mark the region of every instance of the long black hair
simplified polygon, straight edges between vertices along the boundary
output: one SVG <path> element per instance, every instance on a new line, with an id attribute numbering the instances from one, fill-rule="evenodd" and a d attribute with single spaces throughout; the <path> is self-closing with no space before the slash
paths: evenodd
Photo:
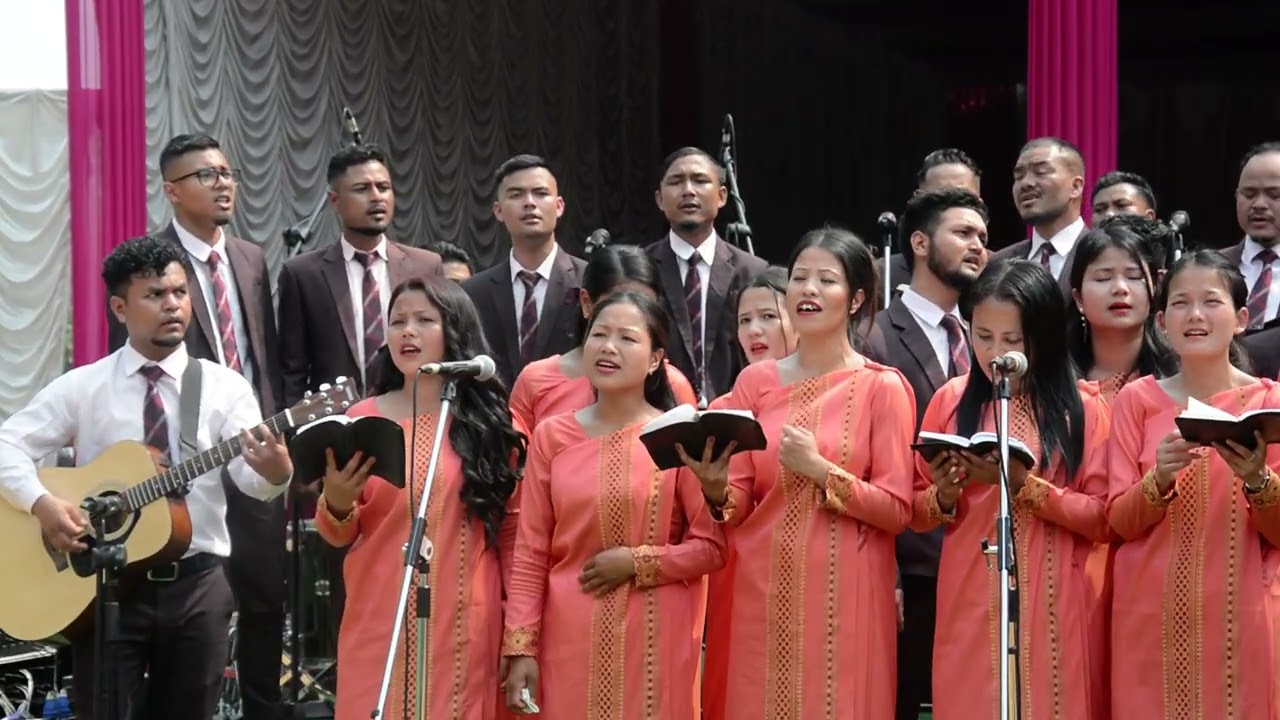
<path id="1" fill-rule="evenodd" d="M 660 295 L 659 277 L 653 261 L 643 249 L 633 245 L 608 245 L 594 249 L 583 273 L 581 287 L 585 290 L 590 301 L 594 305 L 620 285 L 627 283 L 636 283 L 647 287 L 654 292 L 655 297 Z M 576 346 L 580 346 L 586 335 L 587 319 L 583 318 L 578 327 Z"/>
<path id="2" fill-rule="evenodd" d="M 1156 327 L 1155 284 L 1152 267 L 1158 268 L 1162 265 L 1152 254 L 1153 250 L 1138 234 L 1121 224 L 1109 224 L 1088 232 L 1077 242 L 1069 277 L 1071 289 L 1080 292 L 1088 267 L 1108 249 L 1116 249 L 1125 253 L 1141 268 L 1149 302 L 1148 317 L 1144 320 L 1143 341 L 1137 359 L 1135 369 L 1140 375 L 1167 376 L 1177 372 L 1177 360 L 1165 339 Z M 1067 347 L 1078 375 L 1084 378 L 1093 367 L 1095 361 L 1092 343 L 1086 329 L 1086 319 L 1075 302 L 1067 302 Z"/>
<path id="3" fill-rule="evenodd" d="M 857 291 L 862 289 L 863 301 L 857 310 L 848 317 L 847 334 L 852 347 L 861 354 L 866 354 L 868 347 L 864 334 L 873 325 L 877 298 L 878 272 L 874 258 L 869 248 L 853 232 L 829 226 L 807 232 L 795 246 L 787 264 L 788 274 L 792 273 L 799 255 L 805 250 L 815 247 L 828 251 L 836 258 L 844 271 L 847 283 L 850 303 L 854 301 Z"/>
<path id="4" fill-rule="evenodd" d="M 609 295 L 594 307 L 592 314 L 587 324 L 588 337 L 591 328 L 604 310 L 615 305 L 630 305 L 636 307 L 644 317 L 652 351 L 662 351 L 665 360 L 670 334 L 669 323 L 666 311 L 657 302 L 642 294 L 630 291 L 625 291 Z M 644 385 L 644 398 L 651 406 L 664 411 L 675 408 L 676 402 L 665 367 L 665 363 L 659 363 L 658 368 L 647 376 Z"/>
<path id="5" fill-rule="evenodd" d="M 1046 470 L 1054 451 L 1062 452 L 1069 485 L 1082 461 L 1085 429 L 1083 407 L 1064 335 L 1059 334 L 1066 320 L 1066 302 L 1057 281 L 1037 263 L 1021 260 L 1003 260 L 990 263 L 969 289 L 969 302 L 965 309 L 966 320 L 972 321 L 973 308 L 988 300 L 1005 301 L 1020 308 L 1024 348 L 1030 369 L 1022 379 L 1022 389 L 1036 415 L 1036 424 L 1042 443 L 1040 466 Z M 977 363 L 973 363 L 957 409 L 957 433 L 967 437 L 978 431 L 983 410 L 990 407 L 993 395 L 992 382 Z"/>
<path id="6" fill-rule="evenodd" d="M 453 450 L 462 460 L 463 483 L 459 495 L 467 510 L 468 517 L 479 519 L 483 524 L 487 541 L 494 545 L 505 516 L 505 505 L 514 491 L 525 461 L 527 438 L 513 427 L 506 388 L 495 377 L 484 381 L 465 376 L 457 380 L 457 388 L 448 435 Z M 441 315 L 444 344 L 443 361 L 463 361 L 489 352 L 476 310 L 470 299 L 457 283 L 433 277 L 421 277 L 403 282 L 392 291 L 388 307 L 393 307 L 400 296 L 408 292 L 422 292 Z M 380 395 L 403 388 L 407 379 L 394 364 L 385 344 L 378 352 L 373 370 L 373 394 Z"/>
<path id="7" fill-rule="evenodd" d="M 1161 311 L 1167 310 L 1171 283 L 1177 276 L 1189 269 L 1195 267 L 1212 270 L 1218 275 L 1227 289 L 1235 311 L 1247 307 L 1249 291 L 1247 283 L 1237 266 L 1217 250 L 1207 249 L 1199 249 L 1184 254 L 1173 265 L 1165 276 L 1159 295 L 1158 304 Z M 1229 350 L 1229 360 L 1234 367 L 1251 375 L 1254 369 L 1242 342 L 1242 335 L 1238 334 L 1232 338 Z"/>

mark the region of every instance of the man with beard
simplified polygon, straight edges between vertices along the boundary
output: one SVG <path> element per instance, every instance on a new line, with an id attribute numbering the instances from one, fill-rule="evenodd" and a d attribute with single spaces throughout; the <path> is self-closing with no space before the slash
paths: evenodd
<path id="1" fill-rule="evenodd" d="M 580 287 L 586 263 L 558 247 L 555 231 L 566 204 L 559 194 L 557 181 L 544 158 L 523 153 L 504 162 L 496 172 L 496 197 L 492 208 L 495 218 L 505 226 L 512 240 L 509 257 L 463 283 L 463 287 L 476 306 L 499 373 L 507 387 L 512 387 L 521 370 L 530 362 L 571 351 L 577 344 L 580 317 Z"/>
<path id="2" fill-rule="evenodd" d="M 1122 214 L 1139 215 L 1154 220 L 1157 214 L 1155 194 L 1149 182 L 1141 176 L 1134 173 L 1119 171 L 1113 171 L 1103 175 L 1095 182 L 1091 199 L 1094 222 L 1099 224 L 1103 219 Z"/>
<path id="3" fill-rule="evenodd" d="M 366 390 L 372 385 L 372 361 L 385 339 L 385 319 L 392 289 L 410 278 L 442 274 L 441 256 L 423 249 L 389 241 L 385 234 L 394 219 L 395 193 L 383 150 L 373 145 L 351 145 L 334 154 L 328 165 L 329 200 L 337 214 L 343 231 L 338 243 L 287 260 L 278 277 L 280 335 L 285 405 L 295 404 L 307 392 L 342 375 L 359 381 Z"/>
<path id="4" fill-rule="evenodd" d="M 950 188 L 917 194 L 908 204 L 900 221 L 900 247 L 911 273 L 909 286 L 876 316 L 873 355 L 902 372 L 914 391 L 918 426 L 934 393 L 951 378 L 968 373 L 971 364 L 967 330 L 957 309 L 962 292 L 976 279 L 986 265 L 987 211 L 984 202 L 967 190 Z M 898 720 L 914 720 L 930 692 L 937 575 L 942 539 L 942 527 L 921 535 L 909 530 L 897 536 L 896 551 L 901 584 L 903 620 L 898 649 Z"/>
<path id="5" fill-rule="evenodd" d="M 1235 194 L 1237 222 L 1245 235 L 1243 241 L 1224 250 L 1224 254 L 1239 267 L 1249 289 L 1248 301 L 1249 319 L 1247 333 L 1254 333 L 1280 325 L 1280 199 L 1280 142 L 1268 142 L 1250 148 L 1242 161 L 1237 190 Z"/>
<path id="6" fill-rule="evenodd" d="M 669 236 L 645 248 L 657 268 L 662 291 L 661 297 L 676 330 L 668 347 L 668 358 L 693 383 L 702 406 L 730 390 L 744 363 L 737 341 L 735 319 L 739 295 L 751 278 L 768 268 L 768 263 L 720 239 L 713 225 L 727 198 L 723 169 L 709 154 L 697 148 L 686 147 L 674 152 L 663 161 L 655 202 L 670 224 Z"/>
<path id="7" fill-rule="evenodd" d="M 1037 262 L 1059 281 L 1065 295 L 1070 296 L 1069 271 L 1076 241 L 1087 230 L 1081 215 L 1085 167 L 1083 157 L 1076 146 L 1060 138 L 1042 137 L 1030 141 L 1022 148 L 1014 169 L 1012 191 L 1014 201 L 1022 220 L 1033 228 L 1032 238 L 1017 243 L 996 253 L 996 259 L 1028 259 Z"/>
<path id="8" fill-rule="evenodd" d="M 254 386 L 264 417 L 278 412 L 282 394 L 277 332 L 268 272 L 263 253 L 255 243 L 232 236 L 223 229 L 232 219 L 240 172 L 231 168 L 217 140 L 209 136 L 185 134 L 170 139 L 158 159 L 165 192 L 175 218 L 154 235 L 182 249 L 194 319 L 187 328 L 185 343 L 189 356 L 216 362 L 241 374 Z M 244 708 L 247 717 L 274 717 L 280 705 L 279 681 L 284 619 L 284 511 L 281 499 L 266 503 L 245 496 L 226 475 L 223 479 L 227 508 L 226 520 L 233 546 L 227 573 L 237 601 L 238 668 Z M 110 348 L 114 351 L 125 345 L 127 330 L 108 308 Z"/>

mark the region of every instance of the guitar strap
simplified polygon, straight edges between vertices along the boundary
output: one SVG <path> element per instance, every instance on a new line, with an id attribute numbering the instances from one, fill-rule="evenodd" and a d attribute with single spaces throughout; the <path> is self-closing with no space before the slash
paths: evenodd
<path id="1" fill-rule="evenodd" d="M 199 452 L 196 442 L 200 421 L 200 408 L 202 388 L 202 362 L 196 358 L 189 359 L 181 381 L 181 392 L 179 400 L 179 418 L 181 457 L 183 461 L 197 456 Z M 184 496 L 190 490 L 188 485 L 175 493 Z"/>

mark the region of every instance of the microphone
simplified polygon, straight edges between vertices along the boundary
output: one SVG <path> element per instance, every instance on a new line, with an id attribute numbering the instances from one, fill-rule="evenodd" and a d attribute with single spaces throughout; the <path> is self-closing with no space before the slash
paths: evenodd
<path id="1" fill-rule="evenodd" d="M 880 229 L 887 233 L 896 234 L 898 225 L 897 219 L 894 213 L 889 211 L 885 211 L 878 217 L 877 224 Z"/>
<path id="2" fill-rule="evenodd" d="M 453 377 L 472 377 L 478 380 L 487 380 L 495 376 L 496 370 L 496 365 L 493 359 L 486 355 L 480 355 L 471 360 L 431 363 L 424 364 L 419 368 L 419 372 L 426 375 L 437 375 Z"/>
<path id="3" fill-rule="evenodd" d="M 354 143 L 358 145 L 363 144 L 361 134 L 355 117 L 349 107 L 344 107 L 343 111 L 344 121 L 344 128 L 350 135 Z"/>
<path id="4" fill-rule="evenodd" d="M 1169 226 L 1173 232 L 1178 233 L 1184 232 L 1190 225 L 1189 215 L 1184 211 L 1179 210 L 1173 213 L 1169 222 Z"/>
<path id="5" fill-rule="evenodd" d="M 609 245 L 611 238 L 609 231 L 603 228 L 599 228 L 590 233 L 584 245 L 584 252 L 588 257 L 596 250 Z"/>
<path id="6" fill-rule="evenodd" d="M 735 134 L 733 120 L 731 114 L 726 113 L 722 126 L 721 149 L 721 164 L 727 167 L 732 163 L 732 148 Z"/>
<path id="7" fill-rule="evenodd" d="M 1008 379 L 1014 379 L 1020 377 L 1026 373 L 1028 368 L 1028 362 L 1026 356 L 1022 353 L 1015 351 L 1010 351 L 993 359 L 991 363 L 993 370 L 1001 373 Z"/>

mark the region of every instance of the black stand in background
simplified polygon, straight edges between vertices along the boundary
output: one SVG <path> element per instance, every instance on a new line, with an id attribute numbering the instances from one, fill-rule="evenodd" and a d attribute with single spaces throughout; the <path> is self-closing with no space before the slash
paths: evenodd
<path id="1" fill-rule="evenodd" d="M 887 309 L 893 297 L 892 270 L 890 261 L 894 244 L 898 229 L 898 222 L 896 217 L 892 212 L 886 211 L 879 216 L 877 223 L 878 227 L 882 232 L 882 257 L 884 266 L 882 309 Z"/>
<path id="2" fill-rule="evenodd" d="M 282 236 L 287 249 L 287 257 L 291 258 L 301 253 L 313 236 L 316 224 L 327 202 L 327 194 L 322 194 L 317 206 L 309 215 L 283 231 Z M 349 107 L 343 107 L 343 128 L 353 144 L 358 145 L 362 144 L 362 137 L 356 119 Z"/>
<path id="3" fill-rule="evenodd" d="M 96 576 L 94 647 L 94 717 L 98 720 L 120 720 L 118 698 L 118 679 L 112 660 L 118 643 L 120 617 L 118 576 L 127 563 L 124 545 L 107 541 L 107 523 L 119 507 L 105 498 L 85 499 L 81 506 L 89 515 L 94 531 L 94 542 L 89 551 L 91 566 Z"/>
<path id="4" fill-rule="evenodd" d="M 722 128 L 721 163 L 725 170 L 729 199 L 733 204 L 736 220 L 726 226 L 726 235 L 730 243 L 754 255 L 750 226 L 748 225 L 745 214 L 745 206 L 738 185 L 735 156 L 736 136 L 732 116 L 726 113 Z"/>
<path id="5" fill-rule="evenodd" d="M 1020 684 L 1018 674 L 1018 661 L 1019 589 L 1017 580 L 1014 529 L 1010 504 L 1009 471 L 1009 407 L 1011 396 L 1011 384 L 1008 372 L 993 368 L 998 377 L 996 388 L 997 432 L 999 443 L 999 463 L 1000 485 L 999 509 L 996 521 L 996 544 L 992 547 L 986 540 L 982 540 L 983 554 L 997 556 L 1000 587 L 1000 648 L 1003 656 L 999 674 L 998 693 L 1000 700 L 999 720 L 1020 720 Z"/>

